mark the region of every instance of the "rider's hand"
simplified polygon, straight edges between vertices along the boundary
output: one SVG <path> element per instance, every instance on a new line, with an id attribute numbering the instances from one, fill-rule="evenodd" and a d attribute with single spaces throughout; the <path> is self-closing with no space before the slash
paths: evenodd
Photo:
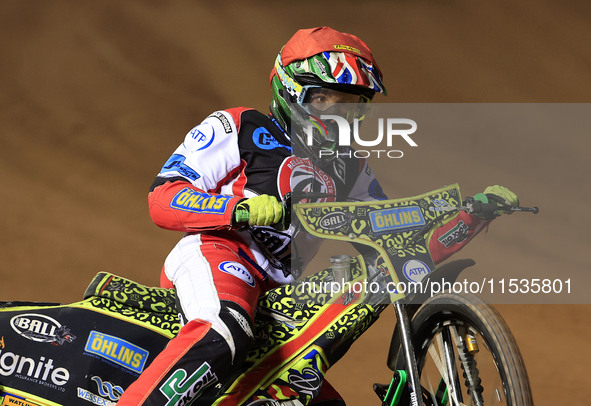
<path id="1" fill-rule="evenodd" d="M 483 193 L 479 193 L 474 196 L 474 199 L 483 203 L 496 202 L 510 206 L 519 206 L 519 200 L 516 194 L 507 188 L 499 185 L 495 185 L 486 187 Z M 511 214 L 511 211 L 503 211 L 502 209 L 494 212 L 493 218 L 502 214 L 507 213 Z"/>
<path id="2" fill-rule="evenodd" d="M 239 224 L 248 222 L 249 226 L 267 226 L 278 223 L 280 222 L 283 216 L 283 205 L 273 196 L 264 194 L 241 201 L 236 207 L 234 213 L 234 221 Z"/>

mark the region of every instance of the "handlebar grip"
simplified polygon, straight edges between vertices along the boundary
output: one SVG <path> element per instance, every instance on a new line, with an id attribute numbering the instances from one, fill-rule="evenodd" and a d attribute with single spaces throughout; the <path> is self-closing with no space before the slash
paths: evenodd
<path id="1" fill-rule="evenodd" d="M 239 208 L 237 208 L 234 213 L 234 218 L 236 223 L 241 224 L 248 224 L 250 218 L 250 214 L 248 210 Z"/>
<path id="2" fill-rule="evenodd" d="M 282 215 L 280 220 L 276 223 L 269 225 L 272 227 L 280 231 L 286 230 L 289 226 L 291 222 L 291 193 L 287 193 L 283 199 L 284 203 L 281 203 L 282 211 Z M 250 213 L 247 207 L 241 207 L 239 203 L 235 208 L 233 214 L 232 224 L 240 229 L 244 228 L 249 227 Z M 242 202 L 247 199 L 243 199 Z"/>
<path id="3" fill-rule="evenodd" d="M 499 205 L 495 202 L 484 203 L 477 200 L 475 200 L 471 202 L 471 211 L 469 212 L 476 214 L 492 214 L 499 209 Z"/>

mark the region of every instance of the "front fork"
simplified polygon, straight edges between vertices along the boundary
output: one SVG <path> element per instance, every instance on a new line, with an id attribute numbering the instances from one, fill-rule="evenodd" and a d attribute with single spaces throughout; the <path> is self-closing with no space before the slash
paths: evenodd
<path id="1" fill-rule="evenodd" d="M 403 379 L 407 383 L 410 393 L 410 401 L 411 406 L 423 406 L 422 393 L 416 358 L 412 341 L 410 319 L 406 310 L 405 305 L 399 301 L 394 303 L 395 310 L 398 323 L 401 348 L 403 352 L 406 368 L 404 376 L 400 376 L 400 383 Z M 399 398 L 399 396 L 393 396 L 389 404 L 384 402 L 385 405 L 397 405 Z M 403 385 L 397 384 L 398 388 L 403 387 Z M 396 374 L 392 382 L 396 381 Z"/>
<path id="2" fill-rule="evenodd" d="M 454 339 L 450 330 L 444 328 L 442 335 L 443 364 L 446 369 L 443 374 L 433 400 L 438 405 L 447 405 L 450 401 L 454 404 L 464 405 L 460 385 L 459 376 L 456 366 L 456 361 L 453 348 L 457 342 L 458 353 L 466 382 L 466 386 L 473 402 L 477 406 L 483 405 L 482 391 L 483 391 L 474 356 L 479 350 L 476 338 L 470 331 L 463 332 Z M 411 406 L 423 406 L 423 399 L 419 373 L 411 337 L 409 317 L 404 305 L 398 302 L 394 304 L 399 325 L 399 338 L 404 357 L 405 369 L 397 369 L 394 373 L 392 380 L 386 391 L 382 393 L 382 406 L 398 406 L 407 387 Z"/>

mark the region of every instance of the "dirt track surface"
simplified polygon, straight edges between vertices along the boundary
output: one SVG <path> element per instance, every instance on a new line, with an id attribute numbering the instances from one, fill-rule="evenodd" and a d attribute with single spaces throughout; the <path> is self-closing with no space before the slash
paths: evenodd
<path id="1" fill-rule="evenodd" d="M 587 1 L 423 1 L 311 2 L 281 5 L 258 1 L 225 6 L 194 2 L 40 1 L 3 1 L 0 17 L 0 165 L 3 181 L 0 197 L 3 216 L 0 251 L 2 262 L 2 300 L 12 299 L 69 302 L 78 300 L 95 272 L 105 270 L 149 284 L 157 284 L 162 261 L 180 235 L 155 228 L 147 214 L 146 193 L 156 173 L 187 131 L 213 110 L 242 105 L 266 110 L 269 98 L 268 73 L 278 50 L 297 28 L 327 25 L 359 35 L 372 47 L 385 75 L 391 102 L 588 102 L 591 98 L 591 7 Z M 477 139 L 425 139 L 416 157 L 394 163 L 378 159 L 373 165 L 390 197 L 411 195 L 458 181 L 466 194 L 476 193 L 488 184 L 503 183 L 519 193 L 523 203 L 540 205 L 541 215 L 502 218 L 458 256 L 475 258 L 482 269 L 529 267 L 543 274 L 564 268 L 564 273 L 589 271 L 588 204 L 591 200 L 588 173 L 590 138 L 585 134 L 562 134 L 521 144 L 506 132 L 489 145 Z M 499 305 L 520 344 L 529 372 L 537 405 L 587 404 L 588 377 L 591 307 L 587 305 L 528 305 Z M 389 379 L 385 359 L 394 316 L 389 310 L 328 375 L 351 405 L 375 404 L 370 383 Z"/>

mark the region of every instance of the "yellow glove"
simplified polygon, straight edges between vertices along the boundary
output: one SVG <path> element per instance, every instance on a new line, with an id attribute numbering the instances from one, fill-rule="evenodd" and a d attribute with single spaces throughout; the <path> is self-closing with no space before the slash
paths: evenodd
<path id="1" fill-rule="evenodd" d="M 507 188 L 499 185 L 495 185 L 493 186 L 489 186 L 482 192 L 486 195 L 491 194 L 499 197 L 503 199 L 505 204 L 511 206 L 519 206 L 519 201 L 518 196 L 513 192 Z"/>
<path id="2" fill-rule="evenodd" d="M 273 196 L 264 194 L 241 201 L 236 207 L 234 213 L 234 221 L 239 224 L 248 222 L 249 226 L 267 226 L 278 223 L 280 222 L 284 214 L 284 206 Z"/>
<path id="3" fill-rule="evenodd" d="M 495 185 L 486 187 L 483 193 L 479 193 L 474 196 L 474 199 L 483 203 L 496 202 L 510 206 L 519 206 L 519 201 L 518 196 L 513 192 L 507 188 L 499 185 Z M 504 211 L 501 209 L 494 212 L 494 216 L 498 216 L 504 213 L 512 213 L 509 211 Z"/>

